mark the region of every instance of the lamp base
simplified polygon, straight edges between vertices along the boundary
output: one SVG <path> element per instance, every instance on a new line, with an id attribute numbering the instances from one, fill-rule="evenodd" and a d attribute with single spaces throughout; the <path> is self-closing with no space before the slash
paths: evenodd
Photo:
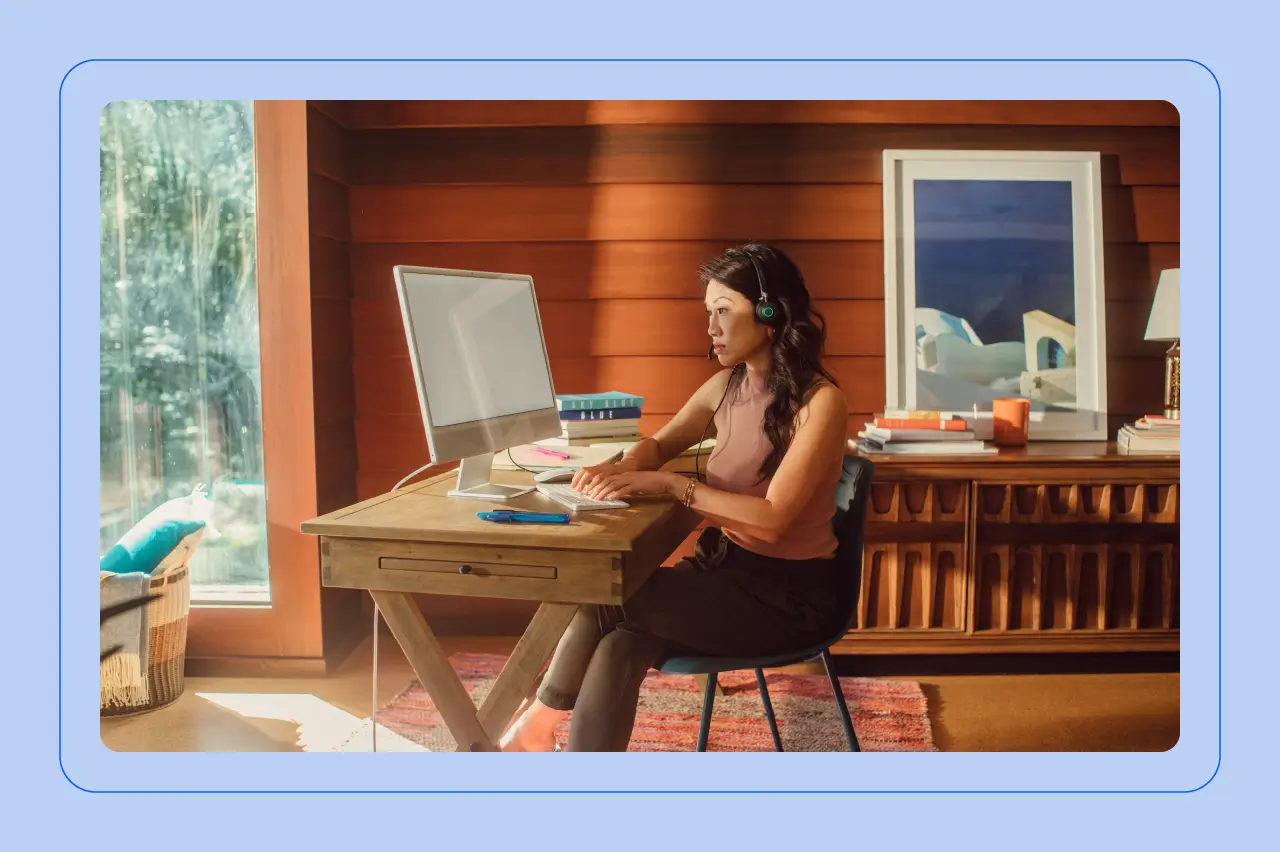
<path id="1" fill-rule="evenodd" d="M 1164 415 L 1168 419 L 1180 420 L 1180 341 L 1176 339 L 1166 353 L 1165 360 Z"/>

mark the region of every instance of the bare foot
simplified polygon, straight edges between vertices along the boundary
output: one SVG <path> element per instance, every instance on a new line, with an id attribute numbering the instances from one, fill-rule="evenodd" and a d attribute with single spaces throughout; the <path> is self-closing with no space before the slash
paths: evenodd
<path id="1" fill-rule="evenodd" d="M 522 751 L 531 752 L 550 752 L 556 749 L 555 728 L 564 714 L 546 707 L 535 700 L 527 710 L 518 716 L 499 741 L 498 747 L 501 751 L 510 752 Z"/>

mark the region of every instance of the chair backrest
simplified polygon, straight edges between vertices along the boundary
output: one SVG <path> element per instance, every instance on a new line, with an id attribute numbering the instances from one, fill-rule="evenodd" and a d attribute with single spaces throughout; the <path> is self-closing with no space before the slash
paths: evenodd
<path id="1" fill-rule="evenodd" d="M 863 565 L 863 537 L 867 507 L 874 475 L 874 464 L 866 458 L 851 454 L 844 457 L 841 477 L 836 490 L 836 512 L 833 522 L 838 542 L 836 560 L 841 569 L 838 576 L 838 595 L 841 624 L 837 636 L 841 636 L 855 625 L 860 594 Z"/>

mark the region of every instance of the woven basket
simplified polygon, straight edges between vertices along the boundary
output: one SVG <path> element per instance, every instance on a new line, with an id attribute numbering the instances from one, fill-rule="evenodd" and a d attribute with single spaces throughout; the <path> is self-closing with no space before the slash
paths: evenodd
<path id="1" fill-rule="evenodd" d="M 185 685 L 184 672 L 190 604 L 190 584 L 189 559 L 199 542 L 200 532 L 187 538 L 157 569 L 149 584 L 149 593 L 162 595 L 147 605 L 148 645 L 147 695 L 145 701 L 100 703 L 101 716 L 120 716 L 152 711 L 174 702 L 182 695 Z"/>

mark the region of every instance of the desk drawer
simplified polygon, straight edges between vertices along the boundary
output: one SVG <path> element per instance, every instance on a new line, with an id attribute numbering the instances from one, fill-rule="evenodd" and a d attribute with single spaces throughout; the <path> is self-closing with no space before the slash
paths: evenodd
<path id="1" fill-rule="evenodd" d="M 622 560 L 619 553 L 421 543 L 325 537 L 321 544 L 322 581 L 325 586 L 432 594 L 575 603 L 621 603 L 623 599 Z"/>
<path id="2" fill-rule="evenodd" d="M 384 557 L 380 561 L 380 568 L 385 569 L 418 571 L 435 574 L 466 576 L 478 578 L 500 577 L 531 578 L 549 580 L 557 579 L 558 571 L 555 566 L 482 563 Z"/>

